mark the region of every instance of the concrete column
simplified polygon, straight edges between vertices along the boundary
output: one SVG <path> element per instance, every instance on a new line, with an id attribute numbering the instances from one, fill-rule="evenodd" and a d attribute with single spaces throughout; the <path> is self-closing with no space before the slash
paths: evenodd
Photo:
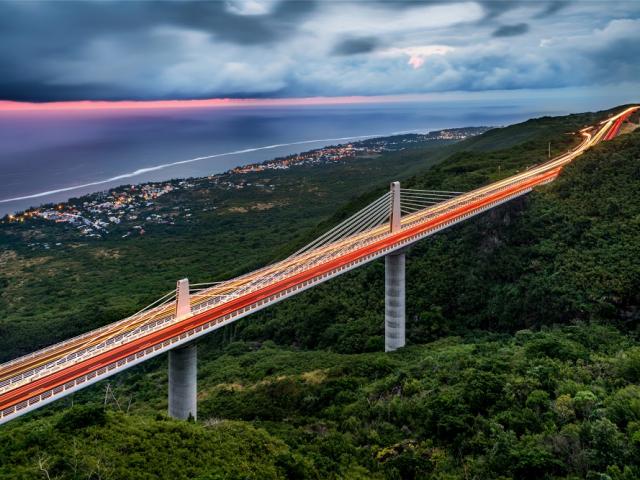
<path id="1" fill-rule="evenodd" d="M 405 252 L 395 252 L 385 256 L 385 352 L 392 351 L 405 346 Z M 401 230 L 400 190 L 400 182 L 392 182 L 391 187 L 391 210 L 390 229 L 392 233 Z"/>
<path id="2" fill-rule="evenodd" d="M 392 351 L 405 346 L 405 253 L 393 253 L 385 256 L 385 351 Z"/>
<path id="3" fill-rule="evenodd" d="M 191 415 L 195 420 L 197 416 L 197 348 L 195 342 L 174 349 L 169 352 L 169 375 L 168 412 L 169 416 L 178 419 L 188 419 Z M 176 318 L 181 319 L 188 318 L 191 314 L 189 299 L 189 283 L 187 279 L 178 280 L 176 302 Z"/>
<path id="4" fill-rule="evenodd" d="M 168 412 L 170 417 L 184 420 L 188 419 L 190 415 L 195 419 L 197 418 L 197 345 L 194 343 L 174 349 L 169 352 L 169 407 Z"/>

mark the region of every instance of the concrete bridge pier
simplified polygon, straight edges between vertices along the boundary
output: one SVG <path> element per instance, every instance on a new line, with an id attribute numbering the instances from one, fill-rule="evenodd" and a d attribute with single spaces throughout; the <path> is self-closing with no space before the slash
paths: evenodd
<path id="1" fill-rule="evenodd" d="M 168 413 L 170 417 L 185 420 L 191 417 L 195 420 L 197 416 L 197 347 L 195 342 L 172 349 L 168 355 L 168 380 L 169 384 L 168 391 Z M 176 318 L 181 319 L 188 318 L 191 314 L 189 299 L 189 279 L 178 280 L 176 300 Z"/>
<path id="2" fill-rule="evenodd" d="M 385 352 L 392 351 L 405 346 L 405 251 L 396 251 L 385 256 Z M 390 229 L 392 233 L 401 230 L 400 190 L 400 182 L 392 182 L 391 187 L 391 210 Z"/>
<path id="3" fill-rule="evenodd" d="M 197 347 L 195 343 L 180 347 L 169 352 L 169 393 L 168 395 L 169 401 L 168 413 L 171 418 L 186 420 L 191 416 L 195 420 L 197 416 Z"/>
<path id="4" fill-rule="evenodd" d="M 388 254 L 385 258 L 385 351 L 389 352 L 405 346 L 405 253 Z"/>

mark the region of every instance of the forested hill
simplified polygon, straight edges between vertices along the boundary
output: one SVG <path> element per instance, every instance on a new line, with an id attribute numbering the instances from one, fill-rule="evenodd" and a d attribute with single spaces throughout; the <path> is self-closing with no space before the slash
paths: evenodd
<path id="1" fill-rule="evenodd" d="M 638 131 L 601 145 L 568 167 L 556 182 L 471 221 L 451 228 L 410 249 L 407 256 L 408 338 L 415 342 L 432 340 L 449 333 L 464 333 L 474 329 L 513 333 L 519 329 L 582 320 L 606 321 L 628 331 L 637 330 L 640 280 L 640 266 L 631 261 L 640 246 L 636 218 L 640 210 L 640 184 L 638 180 Z M 383 264 L 379 262 L 315 289 L 258 316 L 259 321 L 247 321 L 235 327 L 240 338 L 257 340 L 267 337 L 286 345 L 292 344 L 310 348 L 330 348 L 345 352 L 378 350 L 381 346 L 383 327 Z M 504 149 L 487 152 L 460 151 L 422 174 L 410 178 L 404 184 L 410 187 L 450 190 L 466 190 L 498 179 L 533 164 L 544 154 L 538 139 Z M 575 140 L 567 135 L 564 141 L 569 144 Z"/>
<path id="2" fill-rule="evenodd" d="M 392 354 L 383 353 L 383 263 L 378 261 L 242 321 L 199 343 L 199 423 L 177 422 L 166 418 L 166 361 L 152 361 L 88 390 L 0 428 L 0 479 L 62 478 L 119 479 L 329 479 L 599 479 L 628 480 L 640 478 L 640 346 L 637 338 L 640 297 L 640 129 L 594 148 L 564 170 L 558 181 L 473 220 L 440 233 L 409 250 L 407 260 L 408 347 Z M 565 150 L 576 141 L 568 133 L 597 118 L 593 115 L 565 117 L 566 128 L 557 128 L 562 119 L 540 119 L 488 133 L 462 146 L 443 162 L 403 180 L 406 186 L 465 190 L 524 168 L 545 158 L 549 140 L 555 152 Z M 361 196 L 335 217 L 348 213 L 375 192 L 358 187 Z M 111 262 L 115 244 L 103 243 L 100 261 Z M 291 210 L 269 210 L 280 229 Z M 22 266 L 29 276 L 38 263 Z M 317 222 L 331 214 L 326 211 L 313 217 Z M 489 150 L 486 138 L 492 135 L 495 148 Z M 510 140 L 517 131 L 523 135 L 515 144 Z M 295 211 L 294 223 L 304 214 Z M 385 183 L 381 173 L 375 183 Z"/>

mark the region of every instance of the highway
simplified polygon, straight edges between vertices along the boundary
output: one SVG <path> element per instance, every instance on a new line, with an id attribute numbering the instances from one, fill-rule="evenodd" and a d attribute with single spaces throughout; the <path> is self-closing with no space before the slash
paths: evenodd
<path id="1" fill-rule="evenodd" d="M 244 275 L 218 283 L 196 286 L 190 295 L 191 317 L 176 319 L 175 292 L 170 292 L 149 307 L 120 321 L 0 365 L 0 424 L 187 342 L 247 315 L 413 243 L 434 233 L 528 192 L 537 186 L 554 180 L 564 166 L 598 143 L 613 139 L 618 133 L 623 122 L 640 107 L 634 106 L 579 132 L 582 140 L 575 148 L 553 159 L 510 177 L 466 193 L 453 192 L 403 191 L 403 201 L 414 208 L 400 219 L 400 230 L 391 233 L 390 225 L 389 198 L 387 194 L 331 232 L 288 258 Z"/>

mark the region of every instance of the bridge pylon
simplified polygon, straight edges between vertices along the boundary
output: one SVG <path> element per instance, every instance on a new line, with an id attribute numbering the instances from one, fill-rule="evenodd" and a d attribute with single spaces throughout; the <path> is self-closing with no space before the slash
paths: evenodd
<path id="1" fill-rule="evenodd" d="M 195 420 L 197 416 L 197 345 L 192 342 L 169 351 L 168 358 L 168 413 L 170 417 L 185 420 L 191 417 Z M 181 320 L 191 316 L 191 312 L 189 292 L 189 282 L 186 278 L 178 281 L 176 291 L 176 319 Z"/>
<path id="2" fill-rule="evenodd" d="M 385 352 L 393 351 L 405 345 L 405 252 L 401 250 L 385 255 Z M 400 187 L 400 182 L 391 182 L 391 208 L 390 229 L 392 233 L 401 230 Z"/>

